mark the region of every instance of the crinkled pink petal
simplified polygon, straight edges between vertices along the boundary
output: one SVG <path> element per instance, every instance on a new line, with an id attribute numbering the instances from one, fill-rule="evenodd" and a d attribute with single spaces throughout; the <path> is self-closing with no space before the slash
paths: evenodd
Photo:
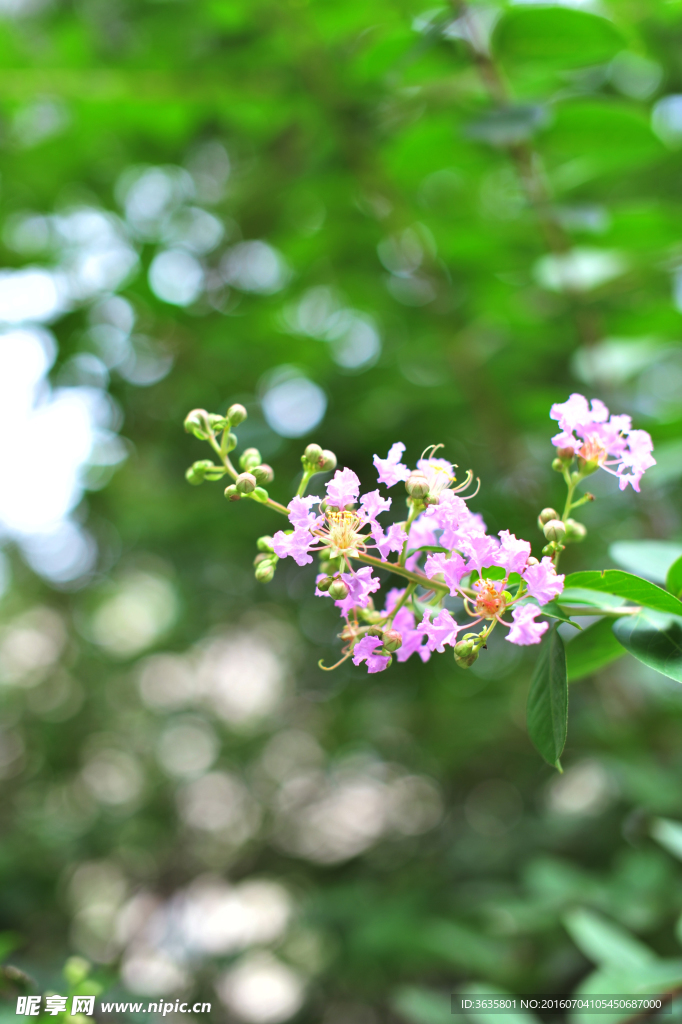
<path id="1" fill-rule="evenodd" d="M 482 568 L 488 568 L 498 564 L 497 560 L 500 546 L 499 542 L 495 538 L 485 535 L 470 535 L 463 539 L 462 552 L 468 559 L 467 568 L 470 572 L 475 569 L 480 572 Z"/>
<path id="2" fill-rule="evenodd" d="M 381 459 L 376 453 L 373 457 L 374 465 L 378 471 L 378 482 L 390 487 L 394 486 L 398 482 L 406 480 L 410 473 L 409 468 L 400 462 L 401 457 L 405 449 L 405 445 L 399 442 L 395 442 L 392 446 L 386 459 Z"/>
<path id="3" fill-rule="evenodd" d="M 273 549 L 279 558 L 292 557 L 300 567 L 310 563 L 314 560 L 308 552 L 315 540 L 308 529 L 296 527 L 291 535 L 278 530 L 273 539 Z"/>
<path id="4" fill-rule="evenodd" d="M 369 674 L 381 671 L 387 668 L 390 662 L 390 657 L 383 655 L 378 655 L 374 653 L 377 647 L 382 647 L 382 641 L 379 637 L 369 636 L 365 636 L 355 644 L 353 651 L 353 664 L 359 666 L 362 661 L 366 661 Z"/>
<path id="5" fill-rule="evenodd" d="M 565 575 L 557 575 L 552 559 L 546 555 L 538 564 L 527 566 L 522 574 L 527 586 L 528 593 L 542 605 L 559 595 L 563 591 Z"/>
<path id="6" fill-rule="evenodd" d="M 314 495 L 304 496 L 296 496 L 288 503 L 289 515 L 289 519 L 293 526 L 306 528 L 311 525 L 315 525 L 323 520 L 324 516 L 316 516 L 309 511 L 310 507 L 321 502 L 320 498 Z"/>
<path id="7" fill-rule="evenodd" d="M 346 505 L 356 503 L 361 485 L 357 476 L 351 469 L 345 468 L 341 470 L 337 470 L 332 480 L 327 483 L 327 503 L 342 510 Z"/>
<path id="8" fill-rule="evenodd" d="M 496 564 L 511 572 L 521 573 L 522 572 L 531 553 L 531 545 L 526 541 L 518 539 L 506 530 L 499 533 L 501 544 Z"/>
<path id="9" fill-rule="evenodd" d="M 424 572 L 431 579 L 437 574 L 443 574 L 446 583 L 449 588 L 451 596 L 457 596 L 460 581 L 469 571 L 461 555 L 455 551 L 449 557 L 442 553 L 429 554 L 426 561 Z"/>
<path id="10" fill-rule="evenodd" d="M 460 626 L 453 618 L 448 609 L 442 609 L 436 617 L 431 622 L 428 612 L 424 612 L 422 622 L 417 625 L 417 631 L 424 633 L 427 637 L 427 645 L 430 651 L 437 651 L 441 653 L 444 651 L 444 645 L 454 646 Z"/>
<path id="11" fill-rule="evenodd" d="M 359 513 L 365 522 L 369 522 L 376 521 L 377 516 L 383 512 L 390 509 L 392 502 L 391 498 L 386 499 L 382 498 L 378 489 L 361 496 L 360 503 L 360 508 Z"/>
<path id="12" fill-rule="evenodd" d="M 512 643 L 519 645 L 530 645 L 538 643 L 548 628 L 548 622 L 535 623 L 535 618 L 541 613 L 541 609 L 531 604 L 516 605 L 512 612 L 513 622 L 505 639 Z"/>

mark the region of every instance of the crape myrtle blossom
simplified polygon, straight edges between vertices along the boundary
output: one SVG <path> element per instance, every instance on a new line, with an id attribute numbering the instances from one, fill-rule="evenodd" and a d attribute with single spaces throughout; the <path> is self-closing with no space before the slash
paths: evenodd
<path id="1" fill-rule="evenodd" d="M 228 457 L 238 441 L 231 430 L 246 418 L 244 406 L 232 405 L 225 416 L 194 409 L 185 420 L 185 428 L 210 444 L 222 463 L 202 459 L 188 470 L 187 479 L 194 484 L 228 475 L 234 480 L 224 491 L 229 502 L 251 498 L 288 517 L 288 528 L 258 539 L 256 579 L 269 583 L 280 559 L 291 557 L 302 568 L 319 558 L 315 595 L 332 601 L 341 616 L 342 657 L 375 673 L 386 670 L 394 659 L 401 663 L 416 655 L 424 662 L 451 647 L 456 665 L 468 669 L 480 655 L 493 629 L 504 629 L 506 641 L 521 646 L 537 645 L 549 628 L 548 618 L 567 618 L 561 599 L 565 578 L 556 569 L 566 544 L 584 539 L 586 527 L 571 517 L 575 509 L 594 498 L 589 492 L 576 499 L 575 492 L 582 480 L 601 467 L 618 477 L 621 490 L 630 483 L 636 492 L 645 469 L 655 464 L 650 435 L 633 427 L 629 415 L 612 415 L 602 401 L 573 393 L 566 402 L 553 405 L 550 414 L 561 430 L 552 440 L 557 453 L 551 465 L 564 479 L 568 491 L 562 514 L 547 506 L 538 514 L 538 526 L 546 542 L 535 558 L 529 542 L 506 529 L 492 536 L 480 515 L 468 507 L 479 486 L 470 470 L 457 482 L 457 467 L 439 455 L 440 444 L 427 448 L 413 469 L 404 461 L 405 444 L 395 441 L 384 458 L 374 455 L 378 486 L 361 493 L 360 478 L 348 467 L 338 469 L 335 453 L 310 443 L 302 456 L 303 471 L 297 493 L 286 507 L 271 498 L 264 486 L 275 476 L 255 448 L 246 448 L 239 457 L 239 474 Z M 316 473 L 332 473 L 322 497 L 304 493 Z M 385 580 L 398 575 L 402 586 L 389 589 L 383 603 L 378 595 Z M 406 502 L 386 496 L 382 488 L 391 488 L 404 483 Z"/>
<path id="2" fill-rule="evenodd" d="M 578 455 L 579 459 L 588 464 L 592 470 L 601 467 L 619 479 L 619 486 L 622 491 L 630 484 L 639 493 L 641 479 L 645 471 L 657 462 L 652 456 L 653 444 L 650 435 L 644 430 L 632 428 L 631 416 L 625 415 L 609 415 L 609 410 L 601 400 L 595 398 L 589 403 L 583 395 L 573 393 L 566 402 L 552 405 L 549 416 L 558 422 L 561 431 L 552 438 L 552 443 L 563 452 Z"/>

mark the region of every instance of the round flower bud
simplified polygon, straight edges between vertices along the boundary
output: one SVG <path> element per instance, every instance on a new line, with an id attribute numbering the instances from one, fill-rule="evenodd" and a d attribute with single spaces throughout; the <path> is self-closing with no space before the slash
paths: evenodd
<path id="1" fill-rule="evenodd" d="M 253 495 L 259 502 L 264 503 L 268 502 L 269 496 L 267 490 L 261 487 L 257 486 L 254 491 Z"/>
<path id="2" fill-rule="evenodd" d="M 207 440 L 211 432 L 208 413 L 202 409 L 193 409 L 186 417 L 184 421 L 184 428 L 186 432 L 191 433 L 200 440 Z"/>
<path id="3" fill-rule="evenodd" d="M 585 539 L 587 532 L 586 527 L 582 523 L 570 518 L 566 522 L 566 542 L 579 542 Z"/>
<path id="4" fill-rule="evenodd" d="M 216 432 L 225 429 L 228 425 L 228 421 L 223 417 L 218 414 L 208 414 L 208 420 L 213 432 Z"/>
<path id="5" fill-rule="evenodd" d="M 255 574 L 255 578 L 260 582 L 265 583 L 269 582 L 273 579 L 275 572 L 275 566 L 271 560 L 264 560 L 256 567 Z"/>
<path id="6" fill-rule="evenodd" d="M 253 475 L 256 479 L 259 485 L 271 483 L 274 479 L 274 472 L 270 466 L 266 464 L 262 464 L 254 467 L 251 471 Z"/>
<path id="7" fill-rule="evenodd" d="M 566 535 L 566 528 L 564 523 L 558 519 L 551 519 L 544 525 L 543 530 L 544 534 L 548 541 L 562 542 Z"/>
<path id="8" fill-rule="evenodd" d="M 242 495 L 237 488 L 235 484 L 231 484 L 226 487 L 224 493 L 226 498 L 230 501 L 236 501 L 240 500 Z"/>
<path id="9" fill-rule="evenodd" d="M 269 561 L 271 557 L 271 553 L 260 553 L 255 556 L 253 563 L 254 566 L 258 566 L 260 564 L 264 561 Z"/>
<path id="10" fill-rule="evenodd" d="M 563 461 L 569 462 L 574 458 L 575 452 L 573 447 L 562 447 L 557 449 L 557 457 Z"/>
<path id="11" fill-rule="evenodd" d="M 323 452 L 322 447 L 315 443 L 311 443 L 306 448 L 304 452 L 304 460 L 316 468 L 320 465 L 323 459 Z"/>
<path id="12" fill-rule="evenodd" d="M 272 553 L 274 549 L 273 546 L 273 537 L 269 535 L 263 535 L 257 539 L 257 549 L 262 552 Z"/>
<path id="13" fill-rule="evenodd" d="M 251 447 L 244 450 L 239 459 L 239 465 L 242 470 L 249 471 L 256 466 L 261 464 L 262 460 L 260 453 L 256 448 Z"/>
<path id="14" fill-rule="evenodd" d="M 203 483 L 205 478 L 203 471 L 197 471 L 194 465 L 186 469 L 185 478 L 192 486 L 197 486 Z"/>
<path id="15" fill-rule="evenodd" d="M 330 596 L 335 600 L 343 600 L 349 595 L 349 589 L 346 583 L 337 577 L 331 584 L 328 591 Z"/>
<path id="16" fill-rule="evenodd" d="M 393 652 L 399 649 L 402 645 L 402 635 L 397 629 L 387 629 L 382 634 L 382 639 L 384 648 L 386 651 Z"/>
<path id="17" fill-rule="evenodd" d="M 427 497 L 429 493 L 429 485 L 428 480 L 425 474 L 419 471 L 415 471 L 409 476 L 405 482 L 405 488 L 409 496 L 416 499 L 422 499 Z"/>
<path id="18" fill-rule="evenodd" d="M 255 476 L 251 473 L 245 471 L 238 476 L 235 482 L 237 489 L 243 494 L 251 493 L 255 490 L 257 483 Z"/>
<path id="19" fill-rule="evenodd" d="M 228 408 L 226 415 L 231 424 L 236 426 L 243 422 L 247 417 L 247 411 L 244 406 L 238 403 L 235 403 Z"/>
<path id="20" fill-rule="evenodd" d="M 323 450 L 321 462 L 319 464 L 320 471 L 325 472 L 336 470 L 337 465 L 337 459 L 335 454 L 329 450 Z"/>
<path id="21" fill-rule="evenodd" d="M 226 444 L 226 448 L 227 452 L 231 452 L 236 448 L 237 444 L 237 436 L 231 432 L 227 434 Z"/>
<path id="22" fill-rule="evenodd" d="M 558 519 L 559 517 L 557 512 L 552 508 L 547 507 L 541 511 L 538 518 L 538 522 L 541 530 L 545 524 L 551 520 Z"/>
<path id="23" fill-rule="evenodd" d="M 324 593 L 328 592 L 331 585 L 334 581 L 334 576 L 327 575 L 317 583 L 317 589 Z"/>
<path id="24" fill-rule="evenodd" d="M 462 640 L 455 645 L 454 652 L 454 659 L 459 668 L 467 669 L 471 667 L 477 659 L 479 655 L 479 649 L 474 644 L 473 640 Z"/>
<path id="25" fill-rule="evenodd" d="M 557 457 L 552 461 L 551 466 L 552 470 L 556 472 L 563 473 L 564 465 L 561 459 Z"/>

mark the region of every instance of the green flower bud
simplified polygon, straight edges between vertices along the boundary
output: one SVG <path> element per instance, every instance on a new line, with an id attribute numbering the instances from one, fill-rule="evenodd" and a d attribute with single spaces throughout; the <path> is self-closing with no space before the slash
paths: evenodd
<path id="1" fill-rule="evenodd" d="M 578 460 L 578 464 L 580 471 L 582 477 L 593 474 L 598 469 L 600 464 L 597 459 L 586 460 L 579 456 Z M 578 479 L 580 479 L 579 475 Z"/>
<path id="2" fill-rule="evenodd" d="M 253 492 L 258 484 L 255 477 L 251 472 L 242 472 L 237 478 L 235 482 L 237 488 L 240 493 L 245 494 Z"/>
<path id="3" fill-rule="evenodd" d="M 261 485 L 271 483 L 274 479 L 274 472 L 270 466 L 266 464 L 262 464 L 254 467 L 251 471 L 257 482 Z"/>
<path id="4" fill-rule="evenodd" d="M 236 501 L 240 500 L 242 496 L 235 484 L 229 484 L 225 489 L 224 494 L 226 498 L 230 501 Z"/>
<path id="5" fill-rule="evenodd" d="M 315 443 L 311 443 L 305 449 L 302 461 L 306 462 L 318 469 L 323 461 L 323 452 L 322 447 Z"/>
<path id="6" fill-rule="evenodd" d="M 214 433 L 225 429 L 228 425 L 228 420 L 218 414 L 209 414 L 208 417 L 209 422 Z"/>
<path id="7" fill-rule="evenodd" d="M 392 629 L 388 629 L 383 632 L 381 637 L 383 642 L 384 649 L 391 653 L 399 649 L 402 645 L 402 635 L 398 630 Z"/>
<path id="8" fill-rule="evenodd" d="M 551 520 L 559 519 L 558 513 L 552 508 L 543 508 L 538 517 L 538 524 L 541 530 L 544 526 L 544 525 Z"/>
<path id="9" fill-rule="evenodd" d="M 336 578 L 331 584 L 328 591 L 330 596 L 335 600 L 343 600 L 349 595 L 349 588 L 345 582 L 339 578 Z"/>
<path id="10" fill-rule="evenodd" d="M 268 491 L 261 487 L 256 487 L 253 493 L 254 498 L 262 503 L 266 503 L 269 498 Z"/>
<path id="11" fill-rule="evenodd" d="M 545 536 L 548 541 L 558 542 L 562 542 L 566 535 L 566 526 L 560 519 L 552 519 L 544 524 L 543 531 Z"/>
<path id="12" fill-rule="evenodd" d="M 228 433 L 225 443 L 227 452 L 231 452 L 236 448 L 237 444 L 237 436 L 232 433 Z"/>
<path id="13" fill-rule="evenodd" d="M 337 459 L 335 454 L 329 450 L 322 450 L 322 459 L 319 465 L 320 471 L 326 472 L 335 470 L 337 466 Z"/>
<path id="14" fill-rule="evenodd" d="M 570 447 L 562 447 L 557 449 L 557 457 L 561 460 L 565 462 L 571 462 L 575 455 L 575 451 L 574 448 L 569 446 Z"/>
<path id="15" fill-rule="evenodd" d="M 261 464 L 262 460 L 260 452 L 255 448 L 251 447 L 244 450 L 239 459 L 239 465 L 242 470 L 246 471 L 250 471 L 256 466 Z"/>
<path id="16" fill-rule="evenodd" d="M 206 477 L 207 473 L 212 469 L 217 469 L 211 460 L 198 460 L 187 470 L 185 475 L 188 482 L 194 485 L 198 485 L 202 483 Z"/>
<path id="17" fill-rule="evenodd" d="M 409 496 L 415 499 L 423 499 L 428 497 L 429 493 L 429 484 L 426 475 L 420 471 L 415 471 L 409 476 L 405 482 L 405 487 Z"/>
<path id="18" fill-rule="evenodd" d="M 244 406 L 238 403 L 235 403 L 228 408 L 226 416 L 228 420 L 232 425 L 236 426 L 243 422 L 247 417 L 247 411 Z"/>
<path id="19" fill-rule="evenodd" d="M 456 644 L 454 650 L 454 660 L 458 667 L 465 669 L 470 668 L 478 658 L 479 654 L 479 649 L 476 645 L 473 639 L 464 639 Z"/>
<path id="20" fill-rule="evenodd" d="M 563 473 L 564 465 L 561 459 L 557 457 L 552 461 L 551 466 L 552 470 L 556 472 Z"/>
<path id="21" fill-rule="evenodd" d="M 553 555 L 557 549 L 557 544 L 552 541 L 543 547 L 542 552 L 543 556 L 549 555 Z"/>
<path id="22" fill-rule="evenodd" d="M 324 593 L 328 592 L 331 585 L 334 581 L 334 576 L 327 575 L 317 583 L 317 589 Z"/>
<path id="23" fill-rule="evenodd" d="M 584 540 L 587 534 L 587 530 L 584 524 L 570 518 L 566 522 L 566 542 L 580 542 Z"/>
<path id="24" fill-rule="evenodd" d="M 273 537 L 269 535 L 263 535 L 257 539 L 257 549 L 262 552 L 272 553 L 274 549 L 273 546 Z"/>
<path id="25" fill-rule="evenodd" d="M 255 574 L 255 578 L 260 582 L 265 583 L 269 582 L 273 579 L 275 572 L 275 564 L 270 560 L 264 560 L 256 567 Z"/>
<path id="26" fill-rule="evenodd" d="M 211 432 L 209 418 L 209 414 L 204 409 L 194 409 L 186 417 L 184 421 L 184 428 L 186 432 L 191 433 L 200 440 L 207 440 Z"/>
<path id="27" fill-rule="evenodd" d="M 271 561 L 271 553 L 264 553 L 264 552 L 256 555 L 253 562 L 254 568 L 260 564 L 264 561 Z"/>

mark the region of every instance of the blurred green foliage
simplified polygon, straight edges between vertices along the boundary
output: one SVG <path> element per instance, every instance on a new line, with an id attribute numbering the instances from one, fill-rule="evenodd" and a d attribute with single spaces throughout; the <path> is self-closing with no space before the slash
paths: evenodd
<path id="1" fill-rule="evenodd" d="M 596 502 L 585 510 L 588 540 L 565 553 L 564 571 L 613 567 L 608 545 L 634 539 L 680 540 L 681 281 L 682 2 L 670 0 L 604 2 L 597 13 L 576 7 L 491 4 L 425 7 L 416 0 L 193 0 L 55 0 L 45 5 L 3 3 L 0 23 L 4 266 L 57 266 L 63 255 L 44 219 L 84 208 L 114 212 L 140 260 L 117 289 L 135 311 L 134 344 L 159 367 L 155 383 L 112 366 L 109 391 L 121 412 L 128 459 L 115 471 L 94 470 L 76 516 L 97 542 L 98 565 L 77 581 L 50 585 L 8 544 L 12 582 L 2 600 L 2 927 L 22 937 L 11 963 L 58 992 L 61 965 L 73 953 L 100 963 L 116 994 L 187 990 L 214 1003 L 214 1019 L 250 1020 L 234 970 L 284 968 L 295 1021 L 331 1024 L 439 1024 L 449 1018 L 449 992 L 466 983 L 485 991 L 570 992 L 597 968 L 590 985 L 679 986 L 682 888 L 675 818 L 682 818 L 682 701 L 678 685 L 627 658 L 605 664 L 599 640 L 580 655 L 595 674 L 573 686 L 563 777 L 541 763 L 525 735 L 524 712 L 532 658 L 493 646 L 467 675 L 446 657 L 394 667 L 388 679 L 345 667 L 327 676 L 316 665 L 334 659 L 337 616 L 312 595 L 313 572 L 284 564 L 265 588 L 253 580 L 254 538 L 279 527 L 265 508 L 226 504 L 217 485 L 188 488 L 183 473 L 203 450 L 181 430 L 186 411 L 243 402 L 251 413 L 239 436 L 276 467 L 272 497 L 288 501 L 305 443 L 319 440 L 373 487 L 372 457 L 402 439 L 411 463 L 432 442 L 483 481 L 474 503 L 492 532 L 507 528 L 540 546 L 536 513 L 559 500 L 561 483 L 551 471 L 549 405 L 576 390 L 600 397 L 653 434 L 659 462 L 636 495 L 595 477 Z M 192 252 L 179 227 L 131 214 L 131 183 L 148 167 L 165 168 L 163 181 L 195 182 L 175 207 L 207 210 L 225 226 L 223 240 L 191 257 L 206 283 L 186 305 L 150 285 L 149 266 L 166 249 Z M 56 386 L 79 384 L 77 354 L 102 355 L 102 294 L 95 289 L 54 317 Z M 271 429 L 259 403 L 273 383 L 299 374 L 325 391 L 328 411 L 315 431 L 291 440 Z M 286 891 L 293 907 L 286 927 L 229 933 L 250 879 L 274 881 L 269 914 Z M 274 248 L 279 277 L 253 288 L 230 262 L 240 241 L 261 239 Z M 347 309 L 381 338 L 354 349 L 328 318 Z M 215 886 L 241 895 L 203 940 Z M 192 939 L 184 910 L 194 898 L 200 905 Z M 41 452 L 26 451 L 25 460 L 40 474 Z"/>

